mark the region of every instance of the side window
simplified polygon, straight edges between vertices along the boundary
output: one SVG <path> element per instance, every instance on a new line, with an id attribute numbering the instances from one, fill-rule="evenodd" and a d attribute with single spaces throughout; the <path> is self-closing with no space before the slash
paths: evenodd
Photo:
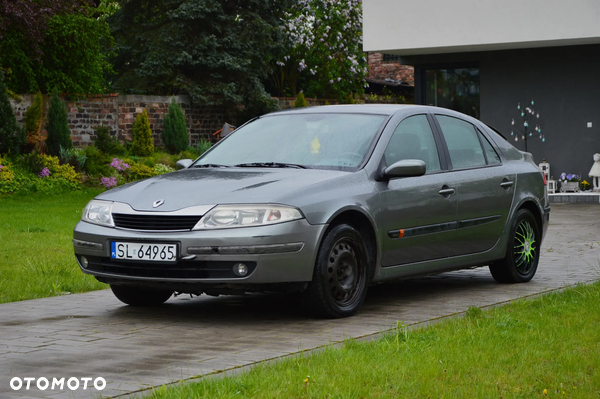
<path id="1" fill-rule="evenodd" d="M 471 168 L 476 167 L 485 166 L 486 163 L 482 147 L 478 137 L 478 133 L 473 125 L 465 121 L 456 118 L 439 115 L 435 115 L 439 123 L 447 145 L 453 169 Z"/>
<path id="2" fill-rule="evenodd" d="M 431 128 L 427 119 L 426 115 L 416 115 L 407 118 L 400 123 L 396 129 L 385 151 L 385 161 L 388 166 L 400 160 L 409 159 L 419 159 L 425 161 L 427 173 L 441 170 L 437 149 Z"/>
<path id="3" fill-rule="evenodd" d="M 487 159 L 488 165 L 496 165 L 501 163 L 500 157 L 498 155 L 485 136 L 480 132 L 479 131 L 480 138 L 481 136 L 481 141 L 483 144 L 484 151 Z"/>

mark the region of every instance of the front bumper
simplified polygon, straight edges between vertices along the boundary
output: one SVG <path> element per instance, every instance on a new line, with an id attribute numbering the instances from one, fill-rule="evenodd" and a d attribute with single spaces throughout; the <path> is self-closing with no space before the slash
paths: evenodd
<path id="1" fill-rule="evenodd" d="M 133 231 L 100 226 L 80 221 L 75 227 L 73 235 L 74 250 L 81 269 L 85 273 L 93 275 L 103 281 L 119 283 L 185 285 L 223 284 L 232 285 L 251 285 L 281 283 L 307 282 L 312 280 L 318 245 L 327 225 L 311 225 L 304 219 L 267 226 L 212 230 L 177 232 L 151 232 Z M 177 245 L 177 262 L 131 261 L 110 259 L 110 250 L 112 241 L 150 243 L 173 243 Z M 249 272 L 244 278 L 233 274 L 232 267 L 240 262 L 248 266 Z M 82 260 L 82 255 L 87 259 L 87 267 Z"/>

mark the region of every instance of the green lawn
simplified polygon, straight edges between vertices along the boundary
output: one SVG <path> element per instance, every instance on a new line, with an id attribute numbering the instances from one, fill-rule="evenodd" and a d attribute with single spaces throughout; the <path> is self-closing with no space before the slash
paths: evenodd
<path id="1" fill-rule="evenodd" d="M 83 190 L 56 195 L 28 194 L 0 197 L 0 303 L 52 296 L 107 288 L 107 286 L 96 281 L 93 277 L 82 274 L 73 255 L 72 241 L 72 230 L 79 219 L 84 206 L 92 198 L 101 191 L 95 190 Z"/>
<path id="2" fill-rule="evenodd" d="M 349 340 L 340 349 L 332 348 L 313 354 L 257 366 L 249 371 L 230 378 L 204 378 L 199 382 L 161 388 L 145 397 L 150 398 L 436 398 L 600 398 L 600 283 L 588 286 L 578 286 L 564 292 L 543 296 L 533 300 L 525 300 L 484 312 L 477 308 L 468 309 L 466 317 L 450 320 L 414 332 L 401 328 L 378 341 L 368 343 Z"/>

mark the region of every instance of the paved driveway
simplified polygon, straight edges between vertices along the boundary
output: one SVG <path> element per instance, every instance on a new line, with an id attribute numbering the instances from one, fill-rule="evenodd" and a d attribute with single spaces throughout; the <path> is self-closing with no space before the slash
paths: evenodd
<path id="1" fill-rule="evenodd" d="M 60 398 L 112 397 L 150 387 L 258 362 L 337 342 L 349 337 L 365 337 L 391 328 L 400 320 L 406 325 L 428 322 L 462 312 L 471 306 L 483 307 L 558 289 L 571 285 L 600 279 L 600 205 L 554 204 L 549 229 L 537 275 L 529 284 L 496 285 L 486 268 L 449 273 L 437 276 L 372 287 L 361 310 L 355 317 L 339 320 L 313 320 L 306 317 L 293 301 L 281 296 L 218 297 L 172 298 L 162 308 L 138 309 L 122 305 L 109 290 L 0 305 L 0 398 L 37 397 Z M 92 383 L 98 376 L 105 379 L 106 387 L 101 391 L 94 390 Z M 10 382 L 15 376 L 21 379 L 23 387 L 17 391 L 11 389 Z M 65 378 L 63 389 L 52 389 L 52 378 Z M 49 386 L 46 390 L 38 390 L 37 383 L 45 384 L 41 377 L 48 378 Z M 71 387 L 79 383 L 79 389 L 73 391 L 66 385 L 72 376 Z M 93 379 L 84 391 L 82 378 Z M 26 391 L 26 377 L 35 379 Z"/>

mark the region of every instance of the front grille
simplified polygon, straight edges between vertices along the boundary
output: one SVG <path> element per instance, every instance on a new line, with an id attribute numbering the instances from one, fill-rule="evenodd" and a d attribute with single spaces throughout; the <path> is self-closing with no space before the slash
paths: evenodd
<path id="1" fill-rule="evenodd" d="M 201 216 L 170 216 L 148 215 L 118 214 L 112 214 L 114 222 L 116 227 L 134 230 L 163 231 L 191 230 L 198 222 L 201 218 Z"/>
<path id="2" fill-rule="evenodd" d="M 147 262 L 139 262 L 115 260 L 110 258 L 103 258 L 87 257 L 89 262 L 87 270 L 91 271 L 109 273 L 115 275 L 120 275 L 126 277 L 172 278 L 184 279 L 193 278 L 225 278 L 238 279 L 243 277 L 236 276 L 233 272 L 233 265 L 240 262 L 220 261 L 184 261 L 175 263 Z M 246 277 L 252 274 L 256 267 L 256 262 L 243 262 L 248 266 L 249 272 Z"/>

